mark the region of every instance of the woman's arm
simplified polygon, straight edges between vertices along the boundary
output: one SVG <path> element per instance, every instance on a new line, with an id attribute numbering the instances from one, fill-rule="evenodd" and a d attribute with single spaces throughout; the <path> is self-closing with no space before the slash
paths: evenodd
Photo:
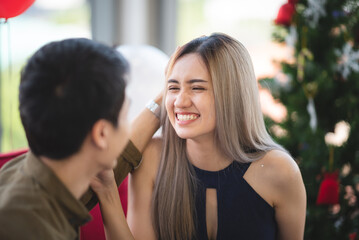
<path id="1" fill-rule="evenodd" d="M 138 150 L 138 151 L 142 153 L 154 134 L 158 129 L 160 126 L 160 121 L 157 116 L 148 109 L 144 108 L 141 113 L 137 116 L 131 124 L 131 127 L 130 138 Z M 161 105 L 162 101 L 163 94 L 162 92 L 153 100 L 159 105 Z"/>
<path id="2" fill-rule="evenodd" d="M 128 225 L 123 211 L 113 171 L 109 170 L 101 172 L 91 183 L 91 187 L 95 192 L 99 200 L 107 240 L 134 239 L 134 237 L 139 240 L 144 239 L 156 239 L 152 225 L 151 212 L 151 203 L 154 180 L 156 174 L 159 161 L 159 156 L 161 148 L 161 139 L 152 139 L 148 146 L 145 149 L 142 162 L 139 168 L 130 175 L 128 187 L 129 196 L 127 217 L 131 228 L 131 231 Z"/>
<path id="3" fill-rule="evenodd" d="M 119 157 L 116 166 L 114 170 L 116 183 L 117 183 L 118 187 L 128 174 L 128 173 L 132 171 L 139 166 L 142 160 L 142 156 L 141 153 L 143 153 L 145 148 L 152 138 L 154 134 L 158 129 L 160 125 L 160 121 L 155 114 L 148 109 L 144 108 L 131 124 L 130 139 L 131 140 Z M 160 105 L 162 100 L 162 92 L 153 100 Z"/>
<path id="4" fill-rule="evenodd" d="M 104 225 L 106 237 L 107 240 L 119 240 L 124 239 L 129 240 L 134 239 L 126 221 L 126 220 L 121 203 L 116 183 L 114 178 L 114 174 L 112 170 L 108 170 L 100 173 L 91 183 L 91 187 L 96 193 L 98 197 Z"/>
<path id="5" fill-rule="evenodd" d="M 161 144 L 162 144 L 160 139 L 152 139 L 143 154 L 143 159 L 140 167 L 130 174 L 128 186 L 128 195 L 129 199 L 128 204 L 127 220 L 132 233 L 136 240 L 146 239 L 147 240 L 156 239 L 155 232 L 153 228 L 151 214 L 151 202 L 155 178 L 156 176 L 160 158 Z"/>
<path id="6" fill-rule="evenodd" d="M 133 171 L 140 164 L 142 157 L 141 153 L 143 152 L 147 144 L 151 139 L 154 133 L 156 132 L 160 125 L 160 121 L 149 109 L 145 108 L 136 118 L 131 125 L 130 140 L 125 148 L 121 154 L 117 159 L 117 164 L 114 170 L 116 183 L 117 183 L 118 187 L 124 179 L 125 179 L 129 172 Z M 96 195 L 90 188 L 82 197 L 81 200 L 86 206 L 90 210 L 98 203 L 98 199 Z M 162 98 L 162 91 L 154 100 L 157 104 L 161 104 Z"/>
<path id="7" fill-rule="evenodd" d="M 272 164 L 274 171 L 272 175 L 272 184 L 273 190 L 272 194 L 276 220 L 278 225 L 278 239 L 283 240 L 302 240 L 304 236 L 304 232 L 306 213 L 306 193 L 299 167 L 295 161 L 288 155 L 280 151 L 273 151 L 268 154 L 269 160 Z"/>

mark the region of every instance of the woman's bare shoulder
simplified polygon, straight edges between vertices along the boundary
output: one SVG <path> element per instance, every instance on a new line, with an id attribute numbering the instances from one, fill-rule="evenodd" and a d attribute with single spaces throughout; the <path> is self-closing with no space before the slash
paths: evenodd
<path id="1" fill-rule="evenodd" d="M 267 152 L 261 160 L 259 160 L 259 164 L 265 168 L 265 173 L 263 176 L 263 180 L 272 193 L 273 200 L 274 206 L 281 202 L 286 197 L 284 196 L 292 195 L 293 191 L 296 191 L 303 186 L 303 182 L 299 167 L 292 157 L 287 153 L 283 151 L 279 150 L 274 150 Z"/>
<path id="2" fill-rule="evenodd" d="M 289 154 L 283 151 L 279 150 L 272 150 L 264 154 L 262 158 L 252 163 L 250 167 L 244 177 L 245 179 L 260 196 L 265 200 L 272 206 L 274 206 L 278 204 L 279 199 L 282 199 L 284 195 L 290 193 L 291 188 L 295 188 L 299 186 L 302 180 L 299 168 L 297 164 Z"/>
<path id="3" fill-rule="evenodd" d="M 291 156 L 287 153 L 283 151 L 279 150 L 271 150 L 264 155 L 262 159 L 259 160 L 259 164 L 264 167 L 266 167 L 267 177 L 271 178 L 272 182 L 280 184 L 285 184 L 289 180 L 294 177 L 300 175 L 300 171 L 298 165 Z"/>

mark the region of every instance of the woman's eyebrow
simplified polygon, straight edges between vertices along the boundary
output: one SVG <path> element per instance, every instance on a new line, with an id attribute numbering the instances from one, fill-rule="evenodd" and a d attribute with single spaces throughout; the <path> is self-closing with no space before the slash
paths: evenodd
<path id="1" fill-rule="evenodd" d="M 174 83 L 179 84 L 179 81 L 178 81 L 174 79 L 170 79 L 169 78 L 168 83 Z"/>
<path id="2" fill-rule="evenodd" d="M 189 84 L 201 82 L 202 83 L 207 83 L 208 81 L 201 79 L 192 79 L 186 82 L 189 83 Z"/>
<path id="3" fill-rule="evenodd" d="M 209 82 L 207 80 L 199 79 L 192 79 L 185 82 L 189 84 L 198 83 L 205 83 Z M 169 78 L 168 83 L 172 83 L 179 84 L 179 81 L 174 79 L 170 79 Z"/>

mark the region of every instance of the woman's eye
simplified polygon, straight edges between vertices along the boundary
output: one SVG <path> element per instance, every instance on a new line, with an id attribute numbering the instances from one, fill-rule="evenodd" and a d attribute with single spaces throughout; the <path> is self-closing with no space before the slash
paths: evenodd
<path id="1" fill-rule="evenodd" d="M 168 88 L 169 91 L 174 91 L 179 90 L 179 88 L 174 86 L 171 86 L 169 87 Z"/>
<path id="2" fill-rule="evenodd" d="M 196 90 L 205 90 L 205 88 L 201 87 L 194 87 L 191 89 Z"/>

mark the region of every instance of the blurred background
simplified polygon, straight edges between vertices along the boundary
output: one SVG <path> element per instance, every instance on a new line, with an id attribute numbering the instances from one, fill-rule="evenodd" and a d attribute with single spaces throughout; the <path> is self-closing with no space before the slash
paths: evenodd
<path id="1" fill-rule="evenodd" d="M 222 32 L 233 36 L 245 45 L 252 58 L 260 92 L 261 103 L 267 127 L 272 137 L 289 151 L 300 167 L 307 193 L 307 214 L 304 240 L 352 240 L 359 239 L 359 44 L 359 0 L 164 0 L 0 0 L 0 153 L 28 147 L 18 113 L 18 91 L 20 72 L 27 60 L 38 48 L 51 41 L 77 37 L 91 38 L 116 48 L 129 60 L 131 68 L 131 81 L 126 91 L 131 99 L 130 119 L 134 118 L 150 99 L 157 95 L 164 85 L 164 69 L 171 54 L 176 47 L 202 35 L 208 35 L 214 32 Z M 23 5 L 22 11 L 7 17 L 4 5 Z"/>
<path id="2" fill-rule="evenodd" d="M 46 43 L 67 38 L 80 37 L 91 38 L 113 46 L 119 46 L 119 50 L 126 55 L 132 66 L 132 81 L 128 91 L 133 100 L 130 115 L 131 120 L 146 103 L 146 102 L 157 94 L 162 86 L 163 76 L 163 70 L 168 58 L 178 45 L 182 45 L 194 38 L 203 35 L 208 35 L 214 32 L 224 32 L 240 40 L 248 49 L 252 56 L 257 76 L 272 75 L 275 71 L 272 64 L 273 57 L 281 51 L 271 40 L 271 33 L 273 26 L 273 21 L 283 0 L 273 0 L 269 1 L 257 0 L 248 1 L 242 0 L 93 0 L 64 0 L 60 1 L 50 0 L 36 0 L 25 12 L 13 18 L 9 18 L 6 24 L 3 18 L 0 27 L 0 50 L 1 84 L 0 153 L 26 146 L 26 139 L 20 122 L 18 110 L 18 88 L 20 71 L 29 56 Z"/>

